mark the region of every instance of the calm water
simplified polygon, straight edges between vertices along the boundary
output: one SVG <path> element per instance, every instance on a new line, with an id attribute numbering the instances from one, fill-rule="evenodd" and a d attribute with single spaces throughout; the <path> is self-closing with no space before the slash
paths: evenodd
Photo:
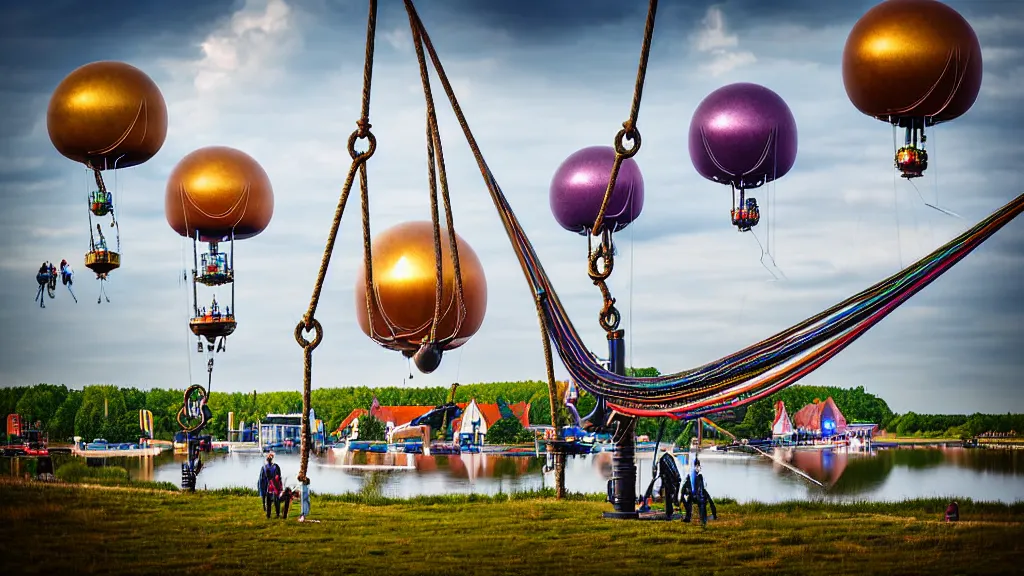
<path id="1" fill-rule="evenodd" d="M 1024 501 L 1024 450 L 918 448 L 879 450 L 874 453 L 851 454 L 814 451 L 788 451 L 780 455 L 784 461 L 826 485 L 823 489 L 782 465 L 765 457 L 702 452 L 700 457 L 710 493 L 716 498 L 729 497 L 741 501 L 771 502 L 797 499 L 894 500 L 921 497 L 965 496 L 981 500 Z M 350 453 L 342 455 L 330 451 L 321 458 L 311 460 L 309 473 L 313 491 L 335 493 L 359 490 L 368 474 L 383 475 L 385 494 L 396 496 L 427 494 L 512 492 L 553 486 L 554 473 L 545 471 L 546 458 L 497 456 L 486 454 L 423 457 L 419 455 Z M 216 454 L 209 458 L 199 478 L 199 487 L 214 488 L 246 486 L 255 488 L 263 458 L 258 454 Z M 611 474 L 611 453 L 571 457 L 567 463 L 566 482 L 569 491 L 604 493 Z M 166 453 L 156 458 L 108 459 L 109 464 L 127 467 L 134 478 L 179 483 L 182 457 Z M 298 455 L 279 454 L 276 459 L 287 481 L 298 472 Z M 650 481 L 652 454 L 641 454 L 638 466 L 643 490 Z M 404 467 L 384 471 L 349 468 L 353 465 Z"/>

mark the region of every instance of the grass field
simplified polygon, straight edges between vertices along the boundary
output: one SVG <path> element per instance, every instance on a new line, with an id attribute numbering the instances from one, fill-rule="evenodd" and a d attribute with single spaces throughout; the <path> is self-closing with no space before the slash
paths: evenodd
<path id="1" fill-rule="evenodd" d="M 388 499 L 372 494 L 312 497 L 312 516 L 319 524 L 263 518 L 258 498 L 241 490 L 192 494 L 122 487 L 27 483 L 9 480 L 0 482 L 0 544 L 0 574 L 17 574 L 387 574 L 553 574 L 751 574 L 998 574 L 1015 573 L 1024 563 L 1024 502 L 1013 505 L 961 502 L 962 523 L 940 523 L 946 501 L 913 501 L 888 504 L 791 503 L 774 505 L 722 503 L 718 519 L 703 530 L 698 523 L 604 520 L 600 514 L 611 507 L 596 496 L 577 496 L 567 501 L 518 495 L 421 497 L 411 500 Z"/>

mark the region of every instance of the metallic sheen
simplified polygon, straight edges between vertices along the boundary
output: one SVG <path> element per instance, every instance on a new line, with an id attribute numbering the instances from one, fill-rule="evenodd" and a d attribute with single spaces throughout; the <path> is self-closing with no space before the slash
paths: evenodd
<path id="1" fill-rule="evenodd" d="M 981 86 L 983 66 L 981 49 L 976 34 L 966 20 L 952 8 L 935 0 L 888 0 L 870 9 L 855 25 L 849 35 L 844 49 L 842 67 L 844 84 L 851 103 L 864 114 L 886 121 L 902 118 L 929 118 L 931 124 L 948 121 L 967 113 L 976 100 Z"/>
<path id="2" fill-rule="evenodd" d="M 761 85 L 749 83 L 734 83 L 715 90 L 700 103 L 693 115 L 689 129 L 689 154 L 696 171 L 706 179 L 725 184 L 732 184 L 739 188 L 749 189 L 782 177 L 789 172 L 795 162 L 798 147 L 797 128 L 793 114 L 783 99 L 773 91 Z"/>
<path id="3" fill-rule="evenodd" d="M 593 146 L 579 150 L 568 157 L 557 169 L 550 184 L 549 195 L 550 208 L 557 222 L 565 229 L 585 235 L 594 224 L 607 189 L 616 153 L 611 146 Z M 644 193 L 644 181 L 638 165 L 634 159 L 626 158 L 622 163 L 606 211 L 603 227 L 613 232 L 623 229 L 640 215 L 643 207 Z"/>
<path id="4" fill-rule="evenodd" d="M 374 332 L 387 339 L 394 332 L 406 336 L 403 340 L 387 347 L 408 352 L 409 357 L 420 348 L 421 341 L 428 336 L 435 306 L 436 272 L 432 224 L 428 221 L 414 221 L 397 225 L 377 235 L 372 242 L 373 279 L 380 310 L 374 313 Z M 456 233 L 462 279 L 466 315 L 456 336 L 444 349 L 451 350 L 464 344 L 479 330 L 485 316 L 487 304 L 487 284 L 483 268 L 475 252 L 463 238 Z M 451 336 L 457 324 L 458 312 L 454 271 L 447 230 L 442 226 L 441 232 L 442 254 L 442 314 L 436 333 L 438 340 Z M 367 314 L 365 282 L 365 266 L 360 264 L 355 287 L 355 309 L 360 328 L 369 336 L 370 330 Z"/>
<path id="5" fill-rule="evenodd" d="M 102 61 L 83 65 L 72 72 L 54 89 L 47 111 L 47 128 L 52 143 L 61 154 L 72 160 L 90 165 L 101 170 L 131 167 L 145 162 L 157 154 L 164 143 L 167 134 L 168 118 L 166 104 L 158 87 L 144 72 L 126 63 L 111 61 Z"/>
<path id="6" fill-rule="evenodd" d="M 168 178 L 165 200 L 165 213 L 168 224 L 182 236 L 193 237 L 195 229 L 200 231 L 200 241 L 227 240 L 234 229 L 234 239 L 239 240 L 256 236 L 268 226 L 274 210 L 274 195 L 269 177 L 260 165 L 246 153 L 230 147 L 212 146 L 195 150 L 183 158 L 175 167 Z"/>

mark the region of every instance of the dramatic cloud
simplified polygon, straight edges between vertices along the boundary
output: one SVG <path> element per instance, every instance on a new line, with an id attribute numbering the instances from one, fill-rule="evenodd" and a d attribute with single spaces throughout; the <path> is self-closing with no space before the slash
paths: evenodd
<path id="1" fill-rule="evenodd" d="M 0 189 L 9 209 L 1 213 L 0 314 L 5 326 L 0 386 L 51 382 L 183 387 L 188 381 L 205 381 L 205 362 L 187 329 L 192 289 L 180 278 L 191 266 L 192 246 L 169 229 L 163 215 L 165 179 L 182 156 L 201 146 L 226 145 L 244 150 L 262 164 L 275 184 L 275 218 L 264 234 L 236 245 L 238 329 L 215 364 L 214 390 L 298 390 L 303 356 L 291 333 L 305 311 L 349 159 L 346 142 L 359 116 L 367 6 L 355 0 L 253 0 L 243 3 L 173 3 L 173 9 L 130 3 L 103 17 L 116 37 L 101 37 L 54 14 L 47 20 L 20 8 L 10 13 L 19 30 L 3 39 L 0 63 L 9 87 L 0 93 L 6 162 L 0 168 Z M 644 140 L 638 160 L 646 182 L 645 213 L 617 237 L 616 267 L 610 286 L 624 315 L 629 363 L 673 372 L 703 364 L 786 328 L 907 265 L 1002 205 L 1022 190 L 1019 92 L 1024 60 L 1021 7 L 997 3 L 955 3 L 974 24 L 985 51 L 985 81 L 978 102 L 968 114 L 929 133 L 932 164 L 925 178 L 909 183 L 892 174 L 892 128 L 856 112 L 841 85 L 840 57 L 847 32 L 871 2 L 827 6 L 806 0 L 767 3 L 736 1 L 662 3 L 639 124 Z M 548 210 L 549 179 L 564 158 L 583 146 L 608 145 L 628 113 L 646 5 L 620 2 L 483 2 L 418 2 L 476 138 L 587 344 L 604 356 L 605 338 L 596 321 L 601 298 L 585 273 L 586 239 L 562 231 Z M 1022 371 L 1024 223 L 1017 221 L 805 382 L 867 388 L 899 410 L 954 412 L 1024 410 L 1018 374 Z M 159 84 L 169 106 L 170 128 L 164 148 L 148 164 L 107 176 L 120 208 L 124 266 L 110 277 L 110 304 L 95 304 L 97 285 L 80 263 L 88 242 L 84 198 L 91 185 L 84 170 L 55 152 L 46 135 L 45 110 L 50 91 L 72 68 L 97 59 L 123 59 L 143 69 Z M 532 298 L 466 143 L 434 78 L 457 229 L 479 254 L 489 280 L 489 309 L 480 333 L 431 375 L 416 374 L 410 385 L 544 378 L 544 366 Z M 755 194 L 763 208 L 763 223 L 751 234 L 737 234 L 729 223 L 729 188 L 699 178 L 689 160 L 685 135 L 695 106 L 713 89 L 737 81 L 758 82 L 778 92 L 792 108 L 801 133 L 797 164 L 788 176 Z M 372 232 L 377 233 L 401 221 L 428 219 L 423 95 L 402 4 L 381 3 L 370 116 L 379 149 L 369 163 Z M 314 359 L 314 386 L 399 385 L 408 374 L 405 359 L 370 342 L 354 324 L 354 280 L 362 255 L 359 197 L 352 193 L 317 314 L 326 336 Z M 77 266 L 77 306 L 62 287 L 44 311 L 30 301 L 38 263 L 65 258 Z M 223 290 L 200 289 L 200 303 L 228 298 Z M 927 202 L 963 216 L 959 220 L 927 207 Z"/>
<path id="2" fill-rule="evenodd" d="M 709 8 L 702 22 L 702 27 L 696 35 L 695 42 L 698 51 L 709 55 L 710 59 L 702 65 L 700 69 L 709 73 L 713 76 L 719 76 L 746 65 L 755 63 L 757 59 L 752 52 L 738 50 L 739 39 L 737 35 L 727 33 L 723 14 L 719 7 L 714 6 Z"/>

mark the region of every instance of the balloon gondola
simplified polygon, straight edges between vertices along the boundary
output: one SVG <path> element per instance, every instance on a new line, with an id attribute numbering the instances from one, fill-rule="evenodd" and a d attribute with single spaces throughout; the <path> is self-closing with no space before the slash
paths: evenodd
<path id="1" fill-rule="evenodd" d="M 86 194 L 90 226 L 90 248 L 85 257 L 85 265 L 101 280 L 99 303 L 105 298 L 109 302 L 102 283 L 107 280 L 108 274 L 120 266 L 120 237 L 113 196 L 107 188 L 102 175 L 103 171 L 124 169 L 144 163 L 157 154 L 165 141 L 168 121 L 166 104 L 157 85 L 141 70 L 123 62 L 103 61 L 83 65 L 66 76 L 53 92 L 47 109 L 47 130 L 52 143 L 59 153 L 91 170 L 97 187 Z M 115 228 L 115 247 L 110 249 L 98 223 L 93 233 L 93 217 L 102 218 L 110 215 L 110 227 Z"/>
<path id="2" fill-rule="evenodd" d="M 193 244 L 192 307 L 189 329 L 198 339 L 197 348 L 212 353 L 226 350 L 226 340 L 236 329 L 234 289 L 235 279 L 233 258 L 235 241 L 251 238 L 262 232 L 270 222 L 274 205 L 273 190 L 268 176 L 261 166 L 248 154 L 230 147 L 212 146 L 196 150 L 185 156 L 174 168 L 167 182 L 165 200 L 165 213 L 169 226 L 181 236 L 191 239 Z M 209 308 L 199 306 L 198 285 L 213 287 L 230 285 L 230 303 L 222 308 L 214 294 Z M 230 250 L 226 253 L 220 248 L 223 241 L 229 242 Z M 199 256 L 199 242 L 207 243 L 207 249 Z M 213 357 L 208 360 L 208 371 L 212 379 Z"/>
<path id="3" fill-rule="evenodd" d="M 904 129 L 904 144 L 894 151 L 896 168 L 904 179 L 920 178 L 928 167 L 926 128 L 958 118 L 972 107 L 979 94 L 983 69 L 982 54 L 977 36 L 971 26 L 956 10 L 937 0 L 888 0 L 869 9 L 855 25 L 848 36 L 843 52 L 842 67 L 844 86 L 851 101 L 862 113 Z"/>
<path id="4" fill-rule="evenodd" d="M 733 199 L 731 223 L 741 232 L 749 231 L 760 223 L 760 209 L 755 198 L 747 195 L 749 191 L 785 176 L 794 165 L 797 152 L 797 131 L 795 119 L 787 104 L 779 95 L 766 87 L 750 83 L 734 83 L 715 90 L 700 103 L 693 115 L 689 130 L 689 152 L 691 160 L 698 173 L 705 178 L 718 183 L 731 185 Z"/>

